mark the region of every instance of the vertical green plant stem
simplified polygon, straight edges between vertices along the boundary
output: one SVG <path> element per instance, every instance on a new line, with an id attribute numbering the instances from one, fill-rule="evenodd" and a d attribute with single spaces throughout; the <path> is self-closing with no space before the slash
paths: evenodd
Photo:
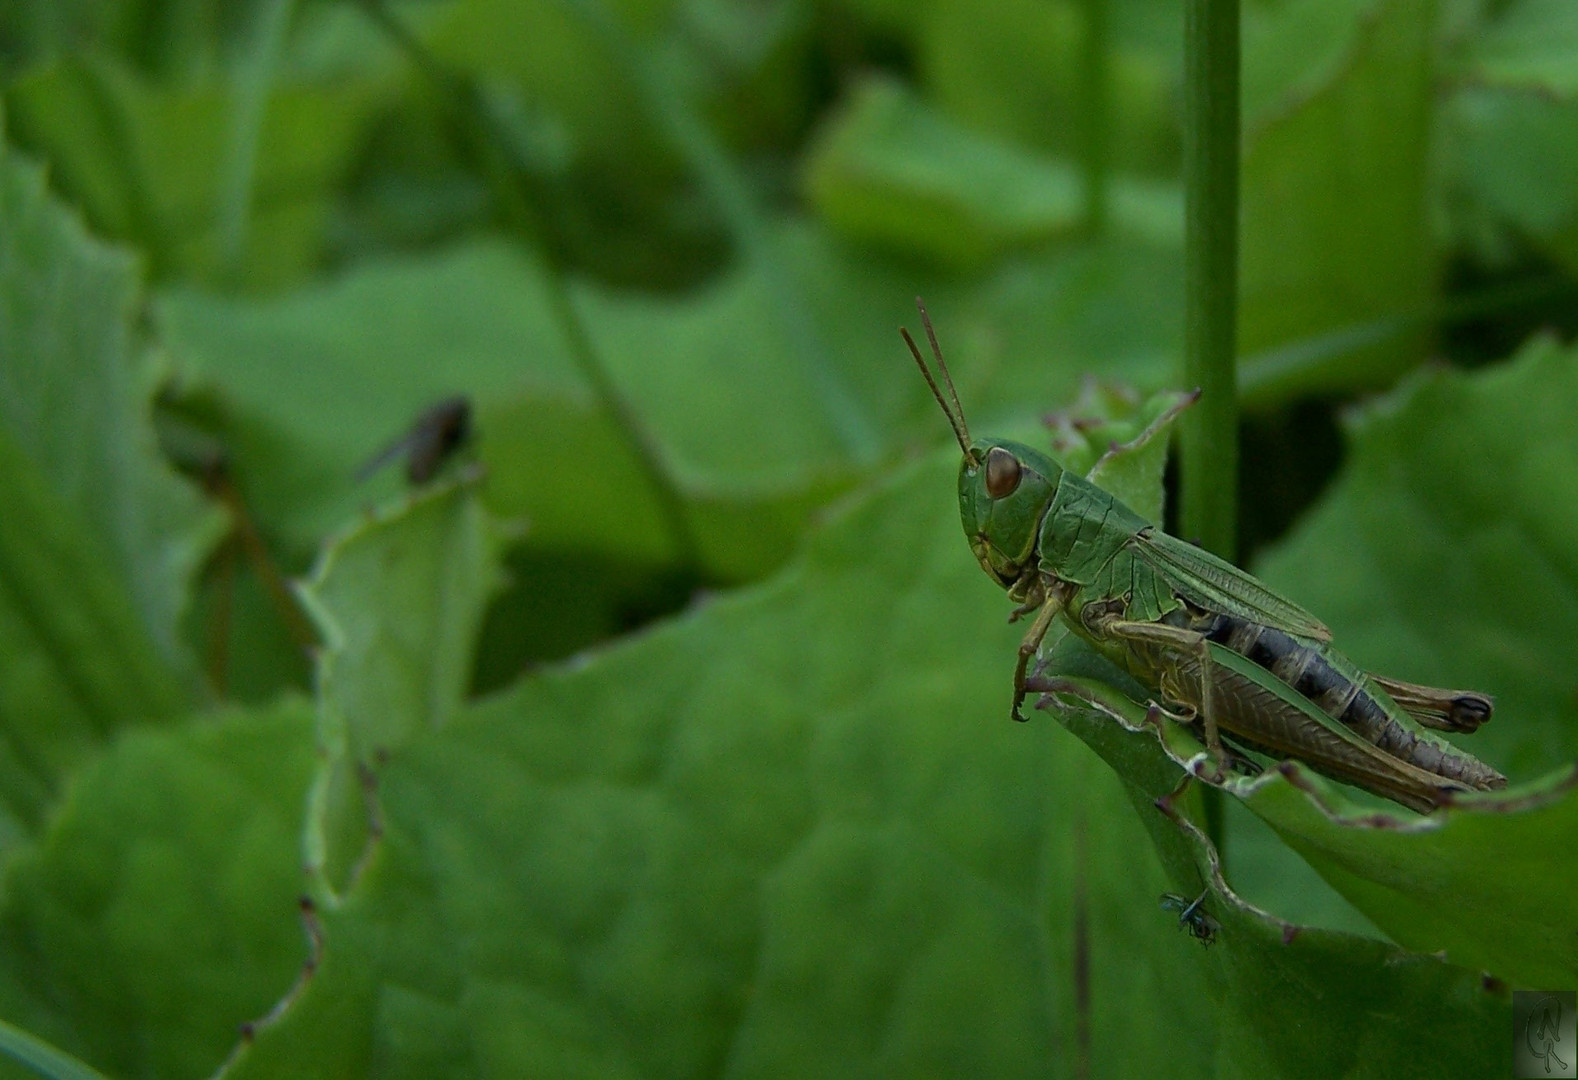
<path id="1" fill-rule="evenodd" d="M 1229 560 L 1236 554 L 1237 405 L 1235 380 L 1239 147 L 1239 5 L 1237 0 L 1186 0 L 1184 169 L 1186 191 L 1185 382 L 1203 390 L 1199 404 L 1182 418 L 1181 431 L 1181 527 L 1184 535 Z"/>
<path id="2" fill-rule="evenodd" d="M 1081 134 L 1084 195 L 1084 222 L 1087 233 L 1094 237 L 1105 234 L 1109 215 L 1110 152 L 1112 115 L 1110 104 L 1110 51 L 1109 0 L 1083 0 L 1084 34 L 1081 68 L 1081 101 L 1084 120 Z"/>
<path id="3" fill-rule="evenodd" d="M 1184 174 L 1186 193 L 1184 382 L 1203 391 L 1198 405 L 1183 417 L 1180 437 L 1181 535 L 1230 560 L 1236 555 L 1237 435 L 1238 413 L 1235 381 L 1239 146 L 1239 0 L 1185 0 L 1185 65 Z M 1220 793 L 1213 789 L 1205 793 L 1206 831 L 1220 853 L 1224 839 Z"/>

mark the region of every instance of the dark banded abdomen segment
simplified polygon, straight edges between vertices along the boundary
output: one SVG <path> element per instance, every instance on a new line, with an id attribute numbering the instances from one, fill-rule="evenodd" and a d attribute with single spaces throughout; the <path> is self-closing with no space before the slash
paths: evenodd
<path id="1" fill-rule="evenodd" d="M 1176 610 L 1165 617 L 1165 621 L 1194 630 L 1265 669 L 1362 738 L 1391 755 L 1431 772 L 1479 788 L 1504 786 L 1505 778 L 1489 766 L 1437 739 L 1422 733 L 1365 673 L 1345 657 L 1328 648 L 1311 645 L 1280 630 L 1229 615 Z"/>

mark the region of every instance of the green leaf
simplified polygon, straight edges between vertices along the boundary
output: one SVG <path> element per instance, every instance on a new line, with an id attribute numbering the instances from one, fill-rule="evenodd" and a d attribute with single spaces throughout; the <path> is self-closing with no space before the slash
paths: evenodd
<path id="1" fill-rule="evenodd" d="M 1079 76 L 1084 40 L 1083 4 L 1066 0 L 1008 0 L 984 6 L 964 0 L 937 0 L 923 5 L 907 5 L 895 33 L 913 39 L 917 71 L 930 99 L 950 118 L 977 133 L 1070 158 L 1078 157 L 1083 109 Z M 1110 136 L 1115 167 L 1149 176 L 1176 176 L 1179 151 L 1177 83 L 1181 75 L 1182 18 L 1168 4 L 1113 4 L 1109 65 L 1112 126 Z"/>
<path id="2" fill-rule="evenodd" d="M 1564 898 L 1578 882 L 1565 866 L 1553 866 L 1549 854 L 1578 839 L 1578 773 L 1571 769 L 1511 794 L 1468 798 L 1423 820 L 1391 807 L 1378 811 L 1367 797 L 1336 787 L 1297 763 L 1287 762 L 1258 779 L 1230 779 L 1225 786 L 1300 854 L 1333 888 L 1397 942 L 1422 954 L 1434 953 L 1459 965 L 1525 988 L 1567 984 L 1578 970 Z M 1201 744 L 1170 723 L 1158 730 L 1142 706 L 1107 685 L 1116 682 L 1102 673 L 1080 684 L 1104 703 L 1097 713 L 1077 704 L 1052 711 L 1130 780 L 1160 772 L 1173 784 L 1200 760 Z M 1151 781 L 1144 790 L 1161 790 L 1161 781 Z M 1060 666 L 1078 671 L 1065 657 Z"/>
<path id="3" fill-rule="evenodd" d="M 1560 0 L 1514 0 L 1501 10 L 1490 24 L 1474 36 L 1465 50 L 1463 61 L 1466 77 L 1483 85 L 1531 91 L 1566 101 L 1578 95 L 1578 66 L 1573 63 L 1574 50 L 1578 48 L 1578 9 Z"/>
<path id="4" fill-rule="evenodd" d="M 322 628 L 325 640 L 319 659 L 319 699 L 329 699 L 349 727 L 353 754 L 370 759 L 375 748 L 397 749 L 418 730 L 443 726 L 460 707 L 468 685 L 477 628 L 489 596 L 499 583 L 495 536 L 472 492 L 474 477 L 431 488 L 369 515 L 329 544 L 300 592 Z"/>
<path id="5" fill-rule="evenodd" d="M 1354 1077 L 1500 1061 L 1507 996 L 1455 966 L 1344 935 L 1297 931 L 1239 905 L 1217 881 L 1211 908 L 1225 924 L 1221 947 L 1203 953 L 1155 903 L 1160 890 L 1210 879 L 1208 847 L 1148 801 L 1178 776 L 1152 740 L 1135 818 L 1129 789 L 1054 725 L 1004 723 L 1016 631 L 1002 623 L 1005 601 L 980 575 L 957 532 L 953 454 L 908 467 L 819 532 L 802 559 L 768 585 L 711 604 L 640 639 L 526 680 L 396 751 L 379 779 L 384 831 L 361 881 L 325 919 L 325 959 L 299 1000 L 244 1053 L 230 1076 L 272 1075 L 287 1064 L 307 1075 L 960 1075 L 992 1077 L 1076 1075 L 1085 1059 L 1119 1074 L 1320 1076 L 1337 1060 Z M 1147 829 L 1156 838 L 1173 883 L 1144 851 Z M 1363 988 L 1333 1001 L 1319 987 Z"/>
<path id="6" fill-rule="evenodd" d="M 605 162 L 623 161 L 623 169 L 638 167 L 650 174 L 656 167 L 670 166 L 644 119 L 638 84 L 609 44 L 569 3 L 543 3 L 524 8 L 508 0 L 471 0 L 447 6 L 423 28 L 423 39 L 438 58 L 475 77 L 516 87 L 530 107 L 548 112 L 573 133 L 579 151 Z M 629 30 L 647 40 L 655 37 L 664 5 L 633 4 L 620 6 Z"/>
<path id="7" fill-rule="evenodd" d="M 301 887 L 299 828 L 303 800 L 315 758 L 308 706 L 299 700 L 256 713 L 228 713 L 180 729 L 130 734 L 81 774 L 43 842 L 11 867 L 0 922 L 0 1014 L 111 1074 L 172 1077 L 207 1076 L 234 1046 L 241 1023 L 258 1019 L 290 988 L 307 953 L 297 913 Z"/>
<path id="8" fill-rule="evenodd" d="M 279 286 L 299 278 L 321 258 L 336 186 L 345 181 L 358 130 L 387 91 L 375 77 L 341 78 L 322 84 L 287 79 L 271 89 L 256 132 L 238 137 L 254 140 L 257 164 L 243 236 L 226 216 L 234 205 L 233 175 L 216 165 L 232 153 L 232 85 L 216 77 L 183 83 L 152 81 L 111 56 L 88 52 L 38 68 L 8 87 L 5 99 L 15 140 L 51 161 L 55 184 L 79 204 L 97 230 L 143 248 L 157 276 L 239 281 L 254 287 Z M 244 263 L 232 248 L 238 237 L 246 241 Z"/>
<path id="9" fill-rule="evenodd" d="M 1263 560 L 1264 579 L 1319 613 L 1343 650 L 1369 669 L 1436 685 L 1480 687 L 1496 695 L 1494 720 L 1463 745 L 1509 774 L 1516 792 L 1561 788 L 1578 750 L 1578 725 L 1566 668 L 1578 634 L 1571 598 L 1578 590 L 1578 479 L 1569 464 L 1578 453 L 1570 420 L 1578 400 L 1573 353 L 1537 340 L 1506 365 L 1470 375 L 1440 372 L 1419 379 L 1350 421 L 1351 458 L 1337 486 L 1285 544 Z M 1451 814 L 1437 830 L 1335 829 L 1303 804 L 1273 790 L 1250 800 L 1340 890 L 1395 939 L 1422 948 L 1441 948 L 1527 986 L 1578 968 L 1572 941 L 1556 928 L 1575 885 L 1570 869 L 1547 853 L 1572 835 L 1572 794 L 1545 796 L 1503 813 L 1500 798 Z"/>
<path id="10" fill-rule="evenodd" d="M 1410 953 L 1360 936 L 1294 925 L 1247 904 L 1223 879 L 1219 858 L 1196 823 L 1202 815 L 1195 790 L 1176 791 L 1179 769 L 1200 747 L 1170 722 L 1158 733 L 1140 705 L 1097 682 L 1085 685 L 1106 703 L 1100 710 L 1081 706 L 1050 709 L 1124 777 L 1134 795 L 1161 858 L 1176 880 L 1191 880 L 1180 868 L 1189 867 L 1203 884 L 1183 899 L 1200 896 L 1206 912 L 1220 924 L 1213 1006 L 1220 1033 L 1218 1075 L 1275 1076 L 1394 1076 L 1415 1072 L 1470 1075 L 1491 1074 L 1505 1061 L 1505 1036 L 1512 1014 L 1506 985 L 1435 956 Z M 1403 852 L 1402 862 L 1419 866 L 1428 854 L 1418 848 Z M 1373 834 L 1350 832 L 1345 839 L 1350 847 Z M 1310 811 L 1308 798 L 1294 791 L 1299 808 Z M 1331 985 L 1344 988 L 1338 995 L 1322 991 Z"/>
<path id="11" fill-rule="evenodd" d="M 828 120 L 806 163 L 805 184 L 811 202 L 830 224 L 853 239 L 879 244 L 960 271 L 979 270 L 1008 252 L 1071 233 L 1082 224 L 1083 198 L 1080 179 L 1074 166 L 1041 157 L 948 122 L 891 79 L 873 78 L 858 85 L 840 112 Z M 1112 190 L 1114 227 L 1137 238 L 1175 246 L 1181 243 L 1182 202 L 1176 190 L 1162 184 L 1119 177 Z"/>
<path id="12" fill-rule="evenodd" d="M 1441 201 L 1450 224 L 1462 243 L 1490 264 L 1505 264 L 1531 243 L 1568 267 L 1578 266 L 1578 144 L 1578 102 L 1554 99 L 1545 93 L 1470 86 L 1460 89 L 1441 109 L 1443 179 Z"/>
<path id="13" fill-rule="evenodd" d="M 1092 969 L 1103 973 L 1097 1045 L 1133 1071 L 1177 1057 L 1156 1028 L 1118 1030 L 1118 1014 L 1138 1007 L 1186 1022 L 1191 976 L 1182 949 L 1135 964 L 1102 961 L 1149 941 L 1172 946 L 1174 929 L 1149 908 L 1162 883 L 1154 864 L 1100 856 L 1142 842 L 1117 786 L 1056 731 L 1007 725 L 1005 682 L 936 675 L 959 664 L 1006 671 L 1013 638 L 958 538 L 948 486 L 953 466 L 932 460 L 847 518 L 787 577 L 568 669 L 533 678 L 393 755 L 380 784 L 387 837 L 356 892 L 324 922 L 331 945 L 319 975 L 282 1023 L 262 1033 L 238 1073 L 265 1076 L 286 1059 L 336 1070 L 416 1073 L 442 1059 L 452 1071 L 562 1076 L 579 1069 L 688 1075 L 719 1070 L 837 1075 L 855 1068 L 930 1073 L 940 1060 L 978 1075 L 1041 1075 L 1052 1058 L 1072 1068 L 1074 1015 L 1069 917 L 1079 879 L 1100 907 L 1091 929 Z M 411 922 L 412 903 L 442 914 Z M 1124 907 L 1110 897 L 1132 894 L 1146 901 Z"/>
<path id="14" fill-rule="evenodd" d="M 475 403 L 481 455 L 490 470 L 486 498 L 495 514 L 529 520 L 528 547 L 582 562 L 595 555 L 648 566 L 672 562 L 677 554 L 654 489 L 572 353 L 567 331 L 555 317 L 541 265 L 513 248 L 486 242 L 459 248 L 439 258 L 375 262 L 321 288 L 267 301 L 225 299 L 191 291 L 169 291 L 159 302 L 160 330 L 188 372 L 190 393 L 215 398 L 241 483 L 260 516 L 304 549 L 368 499 L 390 492 L 399 481 L 392 473 L 359 490 L 352 485 L 356 469 L 437 398 L 464 391 Z M 785 273 L 801 284 L 819 336 L 891 444 L 915 430 L 940 439 L 946 431 L 920 380 L 911 376 L 894 328 L 913 314 L 914 272 L 850 255 L 815 229 L 794 224 L 774 241 L 785 262 L 775 276 L 753 261 L 686 297 L 661 298 L 579 284 L 573 292 L 593 353 L 657 450 L 659 464 L 679 491 L 706 568 L 724 581 L 758 575 L 787 558 L 811 510 L 850 482 L 856 467 L 834 437 L 834 422 L 792 344 L 769 332 L 779 299 L 773 283 Z M 961 298 L 959 285 L 926 289 L 972 412 L 1027 411 L 1070 390 L 1083 370 L 1105 362 L 1112 376 L 1153 380 L 1175 335 L 1176 259 L 1131 244 L 1068 250 L 1004 270 Z"/>
<path id="15" fill-rule="evenodd" d="M 393 494 L 402 481 L 392 468 L 359 489 L 355 473 L 436 401 L 463 391 L 475 403 L 482 440 L 503 439 L 498 485 L 508 494 L 519 487 L 510 467 L 557 482 L 565 476 L 561 458 L 515 460 L 519 430 L 545 442 L 553 434 L 574 440 L 564 449 L 538 447 L 538 455 L 581 455 L 602 462 L 612 501 L 626 505 L 637 526 L 633 545 L 659 529 L 654 510 L 606 423 L 576 435 L 576 423 L 596 416 L 595 404 L 550 310 L 536 263 L 499 243 L 481 243 L 438 259 L 373 261 L 352 275 L 284 297 L 259 302 L 179 288 L 158 297 L 159 328 L 194 396 L 214 395 L 240 484 L 257 514 L 297 549 L 311 549 L 367 502 Z M 567 511 L 524 498 L 506 503 L 506 512 L 529 515 L 538 534 L 565 546 L 592 544 L 610 532 L 607 519 L 565 517 Z"/>
<path id="16" fill-rule="evenodd" d="M 40 825 L 70 771 L 124 724 L 167 718 L 186 703 L 183 688 L 139 621 L 125 582 L 108 565 L 104 550 L 49 490 L 43 478 L 6 432 L 0 429 L 0 497 L 6 509 L 0 516 L 0 652 L 7 660 L 0 668 L 0 717 L 5 737 L 0 750 L 0 839 L 8 849 L 20 836 Z"/>
<path id="17" fill-rule="evenodd" d="M 1241 247 L 1240 352 L 1248 354 L 1385 317 L 1418 312 L 1429 305 L 1436 273 L 1425 198 L 1432 113 L 1433 4 L 1396 0 L 1334 4 L 1328 0 L 1303 0 L 1270 8 L 1245 23 L 1245 117 Z M 1369 348 L 1347 351 L 1298 367 L 1244 365 L 1241 389 L 1250 404 L 1267 404 L 1312 391 L 1381 384 L 1422 357 L 1422 337 L 1406 333 Z"/>
<path id="18" fill-rule="evenodd" d="M 1410 381 L 1396 393 L 1351 416 L 1348 425 L 1350 457 L 1334 487 L 1284 543 L 1267 554 L 1258 568 L 1267 582 L 1321 615 L 1345 652 L 1371 670 L 1432 685 L 1478 687 L 1496 696 L 1494 720 L 1462 744 L 1518 780 L 1554 771 L 1578 755 L 1578 727 L 1565 658 L 1578 636 L 1578 611 L 1570 600 L 1578 587 L 1578 439 L 1569 420 L 1578 404 L 1578 368 L 1572 351 L 1538 338 L 1508 363 L 1470 374 L 1440 370 Z"/>
<path id="19" fill-rule="evenodd" d="M 132 329 L 140 290 L 134 257 L 90 239 L 77 219 L 46 193 L 43 171 L 0 144 L 0 375 L 0 421 L 48 478 L 49 484 L 111 551 L 118 570 L 135 591 L 141 614 L 160 646 L 171 651 L 181 595 L 199 552 L 197 497 L 159 460 L 148 412 L 154 374 Z"/>
<path id="20" fill-rule="evenodd" d="M 1472 33 L 1457 51 L 1453 72 L 1459 84 L 1440 109 L 1441 208 L 1456 240 L 1493 267 L 1516 261 L 1531 245 L 1567 266 L 1578 266 L 1578 143 L 1578 70 L 1572 63 L 1572 45 L 1578 38 L 1578 12 L 1570 5 L 1539 0 L 1517 0 Z"/>
<path id="21" fill-rule="evenodd" d="M 315 871 L 327 860 L 331 880 L 342 879 L 358 851 L 343 837 L 359 841 L 365 814 L 363 785 L 384 756 L 399 749 L 422 731 L 440 728 L 457 713 L 469 687 L 482 612 L 499 582 L 496 537 L 473 493 L 473 478 L 432 488 L 369 516 L 328 545 L 300 594 L 323 632 L 324 643 L 317 656 L 319 740 L 323 755 L 309 829 L 324 849 L 308 851 Z"/>
<path id="22" fill-rule="evenodd" d="M 168 717 L 187 704 L 174 632 L 184 589 L 211 532 L 195 495 L 176 480 L 157 458 L 148 412 L 148 375 L 131 328 L 138 281 L 131 258 L 89 239 L 73 217 L 46 195 L 42 172 L 0 143 L 0 506 L 0 655 L 0 717 L 6 737 L 0 755 L 0 835 L 36 826 L 69 769 L 122 724 Z"/>
<path id="23" fill-rule="evenodd" d="M 1333 886 L 1399 943 L 1422 952 L 1442 950 L 1453 963 L 1490 972 L 1515 985 L 1528 988 L 1568 985 L 1578 973 L 1578 945 L 1574 944 L 1568 902 L 1578 876 L 1550 854 L 1578 842 L 1578 779 L 1570 768 L 1567 775 L 1522 788 L 1518 798 L 1498 798 L 1441 813 L 1431 827 L 1417 828 L 1378 820 L 1374 814 L 1344 818 L 1340 800 L 1306 798 L 1300 787 L 1319 789 L 1303 771 L 1292 771 L 1252 788 L 1245 801 Z"/>

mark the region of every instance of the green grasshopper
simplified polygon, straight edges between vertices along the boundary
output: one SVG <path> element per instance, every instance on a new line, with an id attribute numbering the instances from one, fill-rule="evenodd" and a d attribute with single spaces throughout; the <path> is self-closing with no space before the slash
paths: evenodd
<path id="1" fill-rule="evenodd" d="M 1246 572 L 1157 528 L 1096 485 L 1026 445 L 995 438 L 972 439 L 928 315 L 917 300 L 933 357 L 948 393 L 946 400 L 908 330 L 900 331 L 964 452 L 957 487 L 963 527 L 977 561 L 1017 605 L 1009 621 L 1035 614 L 1019 648 L 1010 716 L 1023 721 L 1020 708 L 1028 693 L 1041 690 L 1069 691 L 1073 683 L 1026 678 L 1043 638 L 1058 616 L 1091 646 L 1159 695 L 1154 706 L 1170 719 L 1197 727 L 1216 763 L 1233 762 L 1221 739 L 1225 731 L 1236 746 L 1305 762 L 1318 771 L 1426 814 L 1459 790 L 1503 788 L 1506 777 L 1420 726 L 1467 734 L 1491 718 L 1492 700 L 1482 693 L 1428 687 L 1370 674 L 1331 646 L 1331 633 L 1318 619 Z"/>

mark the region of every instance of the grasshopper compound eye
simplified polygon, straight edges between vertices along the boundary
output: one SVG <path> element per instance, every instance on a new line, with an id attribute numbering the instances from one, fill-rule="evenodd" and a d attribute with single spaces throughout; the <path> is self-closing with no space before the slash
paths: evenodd
<path id="1" fill-rule="evenodd" d="M 1001 447 L 994 447 L 989 450 L 986 460 L 986 489 L 989 496 L 995 500 L 1002 499 L 1013 493 L 1021 482 L 1022 470 L 1019 460 L 1009 451 Z"/>

